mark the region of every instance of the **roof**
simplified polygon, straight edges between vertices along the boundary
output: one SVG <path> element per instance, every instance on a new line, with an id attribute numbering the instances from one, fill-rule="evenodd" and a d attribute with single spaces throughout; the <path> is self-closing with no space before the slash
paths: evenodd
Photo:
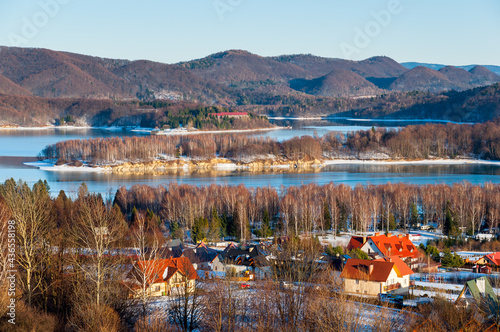
<path id="1" fill-rule="evenodd" d="M 199 246 L 194 249 L 185 249 L 182 254 L 182 256 L 189 258 L 192 263 L 208 263 L 213 261 L 218 254 L 218 252 L 214 250 Z"/>
<path id="2" fill-rule="evenodd" d="M 230 250 L 231 249 L 236 249 L 238 248 L 235 243 L 231 242 L 224 250 L 224 252 L 226 252 Z"/>
<path id="3" fill-rule="evenodd" d="M 408 235 L 405 236 L 401 235 L 397 236 L 395 235 L 393 236 L 389 233 L 388 235 L 376 233 L 375 232 L 375 236 L 366 237 L 366 241 L 372 241 L 379 250 L 384 256 L 389 256 L 410 257 L 417 258 L 419 255 L 418 251 L 414 244 L 410 241 Z M 352 236 L 348 246 L 348 250 L 360 248 L 364 245 L 363 237 L 358 237 Z"/>
<path id="4" fill-rule="evenodd" d="M 340 276 L 342 278 L 362 280 L 382 282 L 386 282 L 389 276 L 395 265 L 395 262 L 388 262 L 381 260 L 374 261 L 358 259 L 349 259 L 346 264 Z M 370 266 L 372 266 L 372 269 L 370 273 Z"/>
<path id="5" fill-rule="evenodd" d="M 352 236 L 350 240 L 347 248 L 348 250 L 357 249 L 362 247 L 364 243 L 363 242 L 363 237 L 356 236 Z"/>
<path id="6" fill-rule="evenodd" d="M 484 256 L 487 260 L 491 261 L 492 264 L 496 265 L 500 265 L 500 252 L 495 252 Z"/>
<path id="7" fill-rule="evenodd" d="M 386 257 L 374 260 L 375 261 L 380 261 L 393 262 L 397 268 L 396 273 L 398 274 L 398 278 L 406 275 L 410 275 L 414 273 L 408 265 L 402 260 L 397 256 L 389 256 L 391 257 Z"/>
<path id="8" fill-rule="evenodd" d="M 136 262 L 136 266 L 140 271 L 149 270 L 148 274 L 149 276 L 148 284 L 152 284 L 167 281 L 178 271 L 183 275 L 187 275 L 189 280 L 196 279 L 197 275 L 190 261 L 187 257 L 180 257 L 178 258 L 170 258 L 157 260 L 139 261 Z"/>
<path id="9" fill-rule="evenodd" d="M 478 304 L 482 303 L 486 303 L 488 305 L 498 305 L 498 300 L 495 294 L 491 285 L 488 280 L 488 278 L 483 276 L 479 278 L 467 281 L 464 286 L 461 292 L 456 301 L 456 304 L 463 297 L 472 296 Z"/>

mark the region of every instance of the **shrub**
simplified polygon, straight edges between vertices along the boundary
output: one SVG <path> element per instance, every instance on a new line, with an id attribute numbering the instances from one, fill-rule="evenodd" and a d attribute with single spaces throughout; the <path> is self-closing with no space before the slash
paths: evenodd
<path id="1" fill-rule="evenodd" d="M 121 324 L 119 315 L 115 310 L 105 305 L 86 304 L 84 305 L 76 305 L 70 318 L 68 324 L 71 331 L 80 332 L 99 332 L 103 331 L 110 332 L 121 331 Z"/>

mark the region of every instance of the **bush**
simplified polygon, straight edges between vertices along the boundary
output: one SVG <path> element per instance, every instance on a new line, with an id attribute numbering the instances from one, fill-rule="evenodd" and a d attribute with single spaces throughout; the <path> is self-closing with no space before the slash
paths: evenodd
<path id="1" fill-rule="evenodd" d="M 343 255 L 343 248 L 340 246 L 333 247 L 332 245 L 331 245 L 327 247 L 325 251 L 328 255 L 333 256 L 339 255 Z"/>
<path id="2" fill-rule="evenodd" d="M 439 262 L 440 258 L 440 253 L 436 246 L 430 245 L 428 245 L 425 250 L 425 254 L 431 257 L 434 261 Z"/>
<path id="3" fill-rule="evenodd" d="M 460 256 L 455 253 L 452 254 L 450 250 L 446 248 L 443 252 L 443 256 L 441 260 L 442 265 L 448 267 L 460 267 L 464 265 L 464 261 L 463 260 Z"/>
<path id="4" fill-rule="evenodd" d="M 352 250 L 347 253 L 351 258 L 356 258 L 360 259 L 369 260 L 369 258 L 368 254 L 361 250 L 362 249 L 357 248 Z"/>
<path id="5" fill-rule="evenodd" d="M 30 332 L 49 332 L 58 330 L 59 320 L 54 316 L 43 312 L 37 309 L 29 307 L 22 301 L 16 301 L 16 312 L 15 325 L 8 322 L 9 316 L 4 316 L 0 318 L 0 331 L 19 332 L 29 331 Z"/>
<path id="6" fill-rule="evenodd" d="M 89 304 L 87 305 L 76 305 L 70 318 L 68 324 L 70 328 L 69 331 L 82 332 L 99 332 L 103 331 L 110 332 L 121 331 L 121 324 L 119 315 L 115 310 L 105 305 L 98 306 L 94 304 Z"/>

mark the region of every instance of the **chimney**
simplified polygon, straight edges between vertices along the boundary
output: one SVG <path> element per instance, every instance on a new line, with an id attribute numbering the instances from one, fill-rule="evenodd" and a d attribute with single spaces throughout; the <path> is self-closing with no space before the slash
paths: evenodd
<path id="1" fill-rule="evenodd" d="M 363 237 L 363 242 L 361 243 L 365 244 L 366 242 L 366 236 Z"/>
<path id="2" fill-rule="evenodd" d="M 410 239 L 410 234 L 406 234 L 406 237 L 409 241 Z"/>
<path id="3" fill-rule="evenodd" d="M 380 236 L 380 232 L 376 232 L 375 235 L 376 236 Z"/>
<path id="4" fill-rule="evenodd" d="M 370 272 L 367 274 L 371 275 L 373 272 L 374 267 L 373 263 L 371 263 L 368 268 L 368 272 Z"/>
<path id="5" fill-rule="evenodd" d="M 388 238 L 392 236 L 392 233 L 387 233 L 387 236 Z"/>
<path id="6" fill-rule="evenodd" d="M 392 262 L 392 258 L 390 255 L 388 258 L 388 262 Z"/>
<path id="7" fill-rule="evenodd" d="M 401 238 L 399 239 L 403 238 L 403 234 L 398 234 L 398 238 Z"/>

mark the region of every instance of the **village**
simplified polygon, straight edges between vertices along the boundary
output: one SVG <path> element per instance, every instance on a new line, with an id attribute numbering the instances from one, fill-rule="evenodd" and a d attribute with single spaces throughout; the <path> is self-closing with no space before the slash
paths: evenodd
<path id="1" fill-rule="evenodd" d="M 464 268 L 446 269 L 441 267 L 441 263 L 430 259 L 423 249 L 422 239 L 433 234 L 420 229 L 423 235 L 413 231 L 409 233 L 385 233 L 374 232 L 360 236 L 345 234 L 316 236 L 316 241 L 323 245 L 323 254 L 315 254 L 300 246 L 290 246 L 295 239 L 289 237 L 257 239 L 241 244 L 232 241 L 184 243 L 179 240 L 170 240 L 165 247 L 154 250 L 154 260 L 136 261 L 126 280 L 131 286 L 133 298 L 147 297 L 153 311 L 161 308 L 163 301 L 172 301 L 176 296 L 196 293 L 196 287 L 207 289 L 207 285 L 219 282 L 230 283 L 242 298 L 255 296 L 255 289 L 265 287 L 268 282 L 276 283 L 283 292 L 289 291 L 311 293 L 326 289 L 331 296 L 344 297 L 353 303 L 358 303 L 368 317 L 383 308 L 397 314 L 389 318 L 409 320 L 418 307 L 431 304 L 435 301 L 445 301 L 458 308 L 491 307 L 489 313 L 500 308 L 498 300 L 500 253 L 458 252 L 453 255 L 463 257 Z M 468 328 L 496 329 L 498 321 L 487 314 L 471 317 L 467 324 Z M 438 329 L 431 320 L 421 319 L 413 331 L 425 331 Z M 365 317 L 365 327 L 372 326 L 373 321 Z M 304 235 L 295 240 L 315 241 Z M 341 244 L 332 249 L 328 241 Z"/>

